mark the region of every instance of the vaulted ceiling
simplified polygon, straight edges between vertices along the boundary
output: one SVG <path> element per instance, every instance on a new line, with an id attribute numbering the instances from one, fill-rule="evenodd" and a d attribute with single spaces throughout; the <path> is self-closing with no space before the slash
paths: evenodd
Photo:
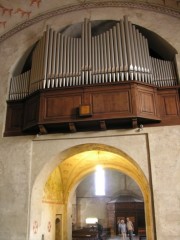
<path id="1" fill-rule="evenodd" d="M 135 8 L 140 8 L 149 9 L 154 11 L 169 14 L 180 18 L 180 0 L 129 0 L 125 1 L 121 0 L 117 1 L 98 0 L 60 0 L 62 1 L 56 0 L 15 0 L 11 1 L 7 0 L 0 0 L 0 41 L 11 35 L 19 29 L 24 28 L 44 19 L 48 19 L 48 18 L 75 10 L 82 9 L 98 7 L 125 6 Z"/>

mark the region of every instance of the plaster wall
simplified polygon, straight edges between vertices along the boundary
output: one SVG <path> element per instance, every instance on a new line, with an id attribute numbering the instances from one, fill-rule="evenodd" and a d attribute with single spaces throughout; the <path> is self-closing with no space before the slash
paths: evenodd
<path id="1" fill-rule="evenodd" d="M 44 182 L 59 162 L 59 157 L 63 151 L 74 146 L 86 143 L 100 143 L 112 146 L 122 150 L 132 158 L 140 166 L 148 179 L 148 161 L 150 161 L 152 173 L 152 179 L 154 198 L 155 213 L 157 236 L 157 240 L 165 239 L 169 239 L 170 235 L 176 240 L 179 236 L 178 224 L 180 212 L 180 190 L 177 183 L 180 181 L 180 145 L 179 141 L 180 137 L 180 126 L 172 127 L 148 128 L 141 134 L 137 133 L 136 130 L 122 131 L 111 131 L 83 134 L 79 133 L 75 134 L 43 136 L 36 138 L 32 141 L 25 138 L 15 138 L 8 138 L 9 151 L 3 149 L 6 143 L 1 144 L 1 151 L 3 158 L 1 156 L 1 177 L 2 179 L 0 187 L 1 193 L 1 236 L 3 240 L 12 239 L 16 236 L 16 239 L 25 239 L 28 229 L 28 223 L 30 200 L 30 194 L 34 181 L 38 181 L 38 174 L 43 170 L 43 174 L 46 175 Z M 31 215 L 32 221 L 42 217 L 42 202 L 40 207 L 37 194 L 33 207 L 40 210 Z M 172 232 L 169 233 L 168 229 L 163 226 L 169 225 L 169 219 L 171 219 L 171 224 Z M 43 234 L 44 230 L 41 226 L 39 234 Z M 38 239 L 35 235 L 32 239 Z M 48 172 L 45 166 L 48 165 Z M 38 197 L 42 200 L 42 196 Z M 33 145 L 31 150 L 31 144 Z"/>
<path id="2" fill-rule="evenodd" d="M 47 24 L 56 29 L 62 28 L 69 24 L 83 21 L 85 17 L 95 20 L 112 19 L 119 20 L 125 15 L 129 15 L 129 20 L 134 23 L 142 26 L 157 33 L 166 40 L 179 52 L 180 46 L 180 33 L 179 29 L 180 23 L 178 18 L 146 10 L 127 8 L 103 8 L 85 9 L 80 11 L 71 12 L 46 19 L 45 19 L 24 29 L 1 43 L 0 50 L 0 71 L 1 75 L 0 84 L 0 133 L 1 133 L 0 146 L 0 239 L 5 240 L 29 240 L 29 233 L 30 217 L 33 221 L 38 216 L 41 223 L 42 204 L 38 205 L 42 198 L 42 194 L 36 195 L 36 199 L 32 199 L 31 193 L 35 182 L 45 183 L 49 175 L 60 162 L 63 158 L 62 152 L 72 147 L 85 143 L 100 143 L 111 146 L 121 150 L 131 157 L 141 168 L 148 180 L 150 180 L 150 169 L 152 174 L 152 179 L 154 202 L 157 237 L 158 240 L 178 240 L 180 233 L 180 189 L 177 183 L 180 182 L 180 126 L 150 128 L 144 129 L 143 133 L 137 132 L 137 129 L 125 131 L 123 130 L 114 131 L 67 134 L 51 135 L 38 137 L 34 136 L 15 137 L 3 138 L 3 134 L 5 125 L 6 107 L 10 79 L 22 56 L 30 46 L 32 46 L 42 34 Z M 44 232 L 39 230 L 38 234 L 33 235 L 32 240 L 38 239 Z M 180 56 L 178 53 L 177 58 L 178 69 L 180 70 Z M 30 212 L 37 202 L 35 210 L 30 216 Z"/>

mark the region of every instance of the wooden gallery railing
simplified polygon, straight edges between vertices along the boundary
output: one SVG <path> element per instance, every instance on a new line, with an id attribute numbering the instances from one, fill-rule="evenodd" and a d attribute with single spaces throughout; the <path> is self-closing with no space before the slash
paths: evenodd
<path id="1" fill-rule="evenodd" d="M 177 77 L 173 61 L 167 61 L 151 57 L 149 51 L 148 41 L 130 21 L 125 16 L 124 19 L 116 23 L 116 25 L 109 30 L 97 36 L 92 36 L 91 31 L 91 22 L 86 19 L 82 25 L 82 33 L 81 38 L 74 38 L 66 36 L 49 28 L 45 31 L 43 36 L 39 41 L 33 53 L 31 70 L 27 72 L 12 78 L 9 94 L 9 100 L 18 100 L 23 99 L 32 93 L 40 89 L 59 88 L 77 86 L 103 84 L 115 82 L 131 81 L 133 80 L 161 87 L 177 85 Z"/>

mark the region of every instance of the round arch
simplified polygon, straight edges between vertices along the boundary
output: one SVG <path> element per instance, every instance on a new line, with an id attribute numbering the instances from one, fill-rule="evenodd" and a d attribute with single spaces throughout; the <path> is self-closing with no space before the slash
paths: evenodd
<path id="1" fill-rule="evenodd" d="M 67 240 L 71 238 L 71 235 L 69 231 L 71 225 L 69 208 L 70 201 L 72 194 L 82 179 L 89 174 L 94 171 L 98 163 L 106 169 L 107 168 L 116 170 L 122 172 L 132 178 L 138 185 L 142 192 L 144 198 L 145 214 L 147 237 L 149 239 L 154 239 L 154 233 L 153 212 L 151 191 L 151 187 L 149 182 L 139 165 L 129 156 L 121 150 L 107 145 L 95 143 L 86 143 L 88 144 L 77 145 L 66 150 L 62 152 L 57 155 L 46 164 L 37 178 L 34 184 L 32 192 L 31 212 L 31 229 L 33 229 L 33 220 L 32 216 L 38 215 L 41 220 L 41 207 L 39 210 L 38 206 L 41 206 L 42 200 L 42 195 L 44 187 L 49 175 L 56 167 L 60 168 L 61 176 L 63 187 L 63 216 L 62 220 L 63 226 L 63 239 Z M 46 171 L 48 168 L 48 172 Z"/>

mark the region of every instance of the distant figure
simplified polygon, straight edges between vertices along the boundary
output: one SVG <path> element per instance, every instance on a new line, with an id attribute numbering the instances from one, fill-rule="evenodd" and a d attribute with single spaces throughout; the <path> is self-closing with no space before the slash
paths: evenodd
<path id="1" fill-rule="evenodd" d="M 118 227 L 118 233 L 120 236 L 121 232 L 121 227 L 120 229 L 121 220 L 119 218 L 117 223 Z"/>
<path id="2" fill-rule="evenodd" d="M 103 229 L 102 225 L 97 222 L 96 222 L 98 234 L 98 240 L 102 240 L 101 234 L 102 236 Z"/>
<path id="3" fill-rule="evenodd" d="M 121 232 L 122 236 L 123 240 L 126 240 L 126 236 L 127 228 L 125 223 L 124 220 L 120 220 L 122 221 L 118 221 L 118 226 L 119 236 Z"/>
<path id="4" fill-rule="evenodd" d="M 127 225 L 126 223 L 127 227 L 127 230 L 129 235 L 129 239 L 132 240 L 133 240 L 133 235 L 134 227 L 132 221 L 131 222 L 129 218 L 125 219 L 127 220 Z"/>

